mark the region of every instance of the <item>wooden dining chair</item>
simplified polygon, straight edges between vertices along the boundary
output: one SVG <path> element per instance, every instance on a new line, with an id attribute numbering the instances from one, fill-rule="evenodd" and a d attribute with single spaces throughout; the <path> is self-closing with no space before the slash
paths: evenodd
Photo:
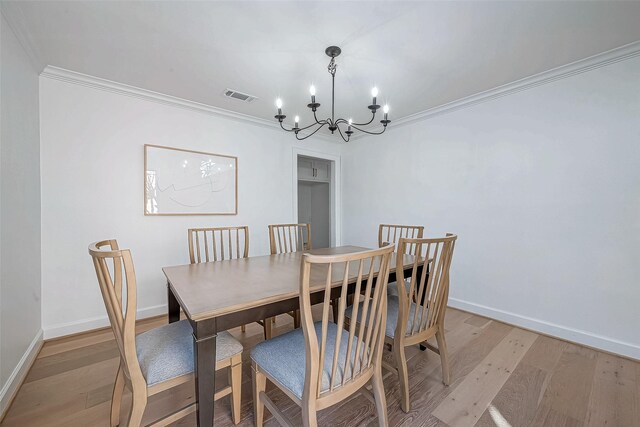
<path id="1" fill-rule="evenodd" d="M 270 248 L 271 254 L 298 252 L 312 249 L 311 236 L 311 224 L 273 224 L 268 226 L 269 230 Z"/>
<path id="2" fill-rule="evenodd" d="M 311 232 L 311 224 L 273 224 L 268 226 L 269 230 L 270 248 L 271 255 L 286 253 L 299 252 L 312 249 Z M 300 328 L 300 314 L 299 309 L 288 313 L 294 319 L 294 328 Z"/>
<path id="3" fill-rule="evenodd" d="M 378 233 L 378 247 L 382 247 L 388 245 L 395 245 L 401 237 L 409 238 L 422 238 L 424 230 L 424 226 L 412 225 L 403 225 L 381 224 L 380 223 Z M 390 295 L 397 295 L 398 293 L 397 282 L 390 282 L 387 289 L 387 293 Z M 408 255 L 415 255 L 418 248 L 418 245 L 409 245 L 406 249 Z"/>
<path id="4" fill-rule="evenodd" d="M 448 386 L 450 382 L 450 373 L 444 324 L 449 292 L 449 273 L 457 236 L 449 233 L 444 238 L 400 238 L 398 244 L 398 254 L 406 253 L 411 245 L 419 247 L 414 251 L 420 255 L 414 258 L 412 272 L 408 282 L 408 288 L 399 287 L 398 296 L 388 296 L 386 338 L 387 342 L 392 344 L 395 366 L 385 364 L 385 368 L 397 373 L 400 381 L 401 407 L 404 412 L 410 411 L 410 402 L 407 363 L 405 353 L 405 347 L 417 344 L 423 345 L 440 355 L 442 367 L 443 383 Z M 397 256 L 396 276 L 399 284 L 405 281 L 402 257 Z M 418 263 L 423 260 L 429 260 L 424 264 L 429 268 L 423 268 L 418 276 Z M 426 342 L 435 335 L 438 347 L 432 346 Z"/>
<path id="5" fill-rule="evenodd" d="M 263 426 L 264 405 L 282 425 L 293 425 L 265 393 L 267 378 L 302 408 L 302 425 L 307 426 L 317 426 L 317 412 L 343 401 L 355 393 L 362 392 L 375 402 L 380 425 L 385 427 L 388 423 L 382 373 L 382 351 L 386 319 L 386 291 L 392 247 L 340 255 L 303 255 L 300 277 L 300 302 L 302 317 L 302 329 L 297 329 L 256 345 L 251 351 L 253 378 L 254 419 L 257 427 Z M 356 295 L 364 288 L 364 298 L 371 303 L 364 306 L 364 318 L 369 320 L 358 325 L 353 323 L 345 330 L 346 295 L 354 278 Z M 312 314 L 311 290 L 324 290 L 321 321 L 314 322 Z M 338 288 L 341 296 L 337 322 L 329 321 L 330 295 L 331 288 Z M 373 397 L 367 387 L 370 383 L 372 387 Z"/>
<path id="6" fill-rule="evenodd" d="M 141 425 L 148 397 L 194 379 L 194 356 L 192 328 L 188 320 L 179 321 L 150 330 L 136 336 L 135 331 L 137 299 L 136 278 L 131 254 L 128 249 L 119 249 L 116 240 L 106 240 L 91 244 L 88 249 L 93 261 L 99 285 L 120 355 L 120 362 L 113 390 L 109 425 L 113 427 L 120 425 L 120 410 L 124 386 L 128 387 L 132 394 L 132 404 L 126 425 L 130 427 L 136 427 Z M 217 334 L 215 371 L 228 368 L 230 385 L 205 398 L 219 399 L 230 394 L 233 421 L 236 425 L 240 420 L 240 412 L 242 357 L 243 346 L 227 332 Z M 156 427 L 165 426 L 188 415 L 196 410 L 196 403 L 192 403 L 151 424 Z"/>
<path id="7" fill-rule="evenodd" d="M 378 232 L 378 248 L 390 244 L 396 244 L 400 238 L 422 238 L 424 230 L 424 226 L 410 225 L 380 224 Z M 410 247 L 406 248 L 410 250 Z"/>
<path id="8" fill-rule="evenodd" d="M 248 226 L 233 226 L 229 227 L 199 228 L 192 228 L 188 230 L 189 254 L 191 264 L 229 260 L 234 259 L 247 258 L 249 253 L 249 230 Z M 263 326 L 264 334 L 265 339 L 270 339 L 272 335 L 272 318 L 269 318 L 269 323 L 265 320 L 256 322 Z M 246 326 L 241 324 L 241 331 L 246 333 Z"/>

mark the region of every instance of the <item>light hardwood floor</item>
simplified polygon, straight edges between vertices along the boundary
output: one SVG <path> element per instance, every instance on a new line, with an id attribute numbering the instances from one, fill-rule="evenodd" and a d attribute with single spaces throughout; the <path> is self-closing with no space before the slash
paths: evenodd
<path id="1" fill-rule="evenodd" d="M 410 413 L 400 411 L 398 381 L 392 374 L 385 381 L 390 426 L 405 426 L 640 426 L 640 363 L 526 331 L 501 323 L 448 308 L 446 320 L 447 337 L 452 369 L 452 380 L 449 388 L 442 384 L 439 358 L 436 354 L 413 347 L 407 349 L 411 403 Z M 111 391 L 118 363 L 116 346 L 111 330 L 105 330 L 45 343 L 1 426 L 107 426 Z M 319 425 L 360 426 L 377 425 L 375 406 L 361 394 L 320 414 Z M 242 426 L 253 426 L 249 349 L 262 339 L 262 327 L 252 323 L 244 334 L 237 329 L 231 331 L 245 346 L 243 374 L 242 409 Z M 150 398 L 145 417 L 146 423 L 184 405 L 194 397 L 193 383 L 188 383 Z M 273 401 L 293 419 L 300 421 L 300 409 L 278 390 L 272 387 L 267 390 Z M 228 398 L 216 403 L 216 425 L 232 426 Z M 292 318 L 280 315 L 273 332 L 279 334 L 292 328 Z M 139 331 L 160 325 L 167 320 L 163 318 L 139 322 Z M 192 414 L 175 425 L 194 426 L 196 418 Z M 126 394 L 123 405 L 125 411 L 131 399 Z M 226 384 L 226 375 L 220 375 L 219 384 Z M 276 426 L 276 421 L 270 418 L 265 425 Z"/>

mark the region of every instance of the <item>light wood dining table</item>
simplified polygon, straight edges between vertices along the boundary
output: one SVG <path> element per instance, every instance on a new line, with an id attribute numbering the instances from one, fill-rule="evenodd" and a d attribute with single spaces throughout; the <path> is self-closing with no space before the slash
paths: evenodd
<path id="1" fill-rule="evenodd" d="M 218 332 L 299 309 L 300 268 L 303 252 L 290 253 L 237 259 L 206 263 L 184 265 L 162 268 L 168 282 L 168 309 L 169 323 L 180 320 L 181 308 L 193 327 L 195 379 L 198 426 L 212 426 L 214 419 L 214 406 L 216 337 Z M 311 250 L 309 253 L 331 255 L 364 251 L 368 248 L 353 246 Z M 317 291 L 312 290 L 311 303 L 321 303 L 324 298 L 324 283 L 318 283 Z M 404 276 L 411 275 L 414 264 L 414 256 L 403 255 Z M 336 272 L 335 286 L 332 291 L 331 299 L 338 298 L 342 279 L 340 272 Z M 350 293 L 355 292 L 355 283 L 357 279 L 357 270 L 349 270 Z M 396 261 L 395 255 L 391 261 L 389 282 L 395 281 Z M 423 262 L 418 261 L 416 274 L 421 274 Z"/>

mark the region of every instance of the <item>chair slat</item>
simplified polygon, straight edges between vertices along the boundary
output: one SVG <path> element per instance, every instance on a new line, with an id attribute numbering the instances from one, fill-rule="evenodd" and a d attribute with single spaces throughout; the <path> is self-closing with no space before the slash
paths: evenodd
<path id="1" fill-rule="evenodd" d="M 333 391 L 335 385 L 336 371 L 338 365 L 339 353 L 342 335 L 341 331 L 343 330 L 344 324 L 344 312 L 346 308 L 346 304 L 349 278 L 349 270 L 350 264 L 348 260 L 345 265 L 339 305 L 337 325 L 337 332 L 334 347 L 334 354 L 331 372 L 330 391 Z M 343 372 L 343 379 L 346 373 L 347 372 Z"/>
<path id="2" fill-rule="evenodd" d="M 237 227 L 224 227 L 208 228 L 188 229 L 189 243 L 190 263 L 195 263 L 216 261 L 230 259 L 246 258 L 248 255 L 249 239 L 248 226 L 239 226 Z M 240 239 L 240 233 L 244 233 L 244 239 Z M 235 232 L 235 240 L 233 237 Z"/>
<path id="3" fill-rule="evenodd" d="M 402 225 L 380 224 L 378 234 L 378 246 L 381 247 L 386 244 L 396 244 L 400 238 L 408 238 L 410 233 L 412 238 L 422 238 L 424 229 L 424 226 L 410 225 Z M 416 249 L 416 244 L 409 244 L 406 248 L 406 253 L 410 254 L 414 254 Z M 386 232 L 386 239 L 382 239 Z"/>
<path id="4" fill-rule="evenodd" d="M 347 378 L 347 371 L 350 371 L 352 381 L 355 377 L 355 358 L 357 358 L 357 351 L 353 361 L 351 360 L 353 340 L 355 336 L 355 329 L 356 321 L 351 321 L 349 327 L 349 332 L 347 350 L 345 357 L 342 384 L 343 387 Z M 363 273 L 363 260 L 360 260 L 358 270 L 354 295 L 359 297 Z M 357 319 L 359 305 L 354 297 L 354 303 L 352 313 L 352 318 Z M 346 301 L 346 295 L 342 296 L 340 301 Z M 342 305 L 339 309 L 341 313 L 343 310 Z M 337 329 L 341 330 L 340 325 Z"/>
<path id="5" fill-rule="evenodd" d="M 310 224 L 273 224 L 269 226 L 270 250 L 272 255 L 276 254 L 297 252 L 311 249 L 311 237 Z M 307 247 L 305 248 L 304 242 L 305 238 L 308 243 Z"/>

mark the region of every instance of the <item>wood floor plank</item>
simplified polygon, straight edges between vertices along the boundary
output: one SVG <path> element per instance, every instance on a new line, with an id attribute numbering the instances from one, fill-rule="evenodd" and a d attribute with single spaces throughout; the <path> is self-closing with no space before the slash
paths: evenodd
<path id="1" fill-rule="evenodd" d="M 433 415 L 446 423 L 458 426 L 472 426 L 476 424 L 493 399 L 498 393 L 536 339 L 538 335 L 528 331 L 514 328 L 486 357 L 474 370 L 470 372 L 458 387 L 433 411 Z"/>
<path id="2" fill-rule="evenodd" d="M 637 385 L 636 364 L 626 359 L 603 353 L 598 353 L 597 360 L 586 420 L 586 426 L 630 426 L 636 423 L 640 424 L 640 415 L 635 392 Z"/>
<path id="3" fill-rule="evenodd" d="M 465 319 L 465 323 L 481 328 L 487 325 L 487 324 L 492 320 L 487 318 L 479 316 L 473 315 L 466 320 Z"/>
<path id="4" fill-rule="evenodd" d="M 548 373 L 551 373 L 555 368 L 562 354 L 568 348 L 568 343 L 560 340 L 551 338 L 547 336 L 540 335 L 536 340 L 529 351 L 523 358 L 522 363 L 530 365 Z"/>
<path id="5" fill-rule="evenodd" d="M 55 354 L 51 356 L 36 359 L 25 381 L 27 383 L 69 371 L 81 367 L 90 365 L 107 360 L 119 358 L 119 352 L 115 344 L 115 340 L 109 340 L 94 345 Z"/>
<path id="6" fill-rule="evenodd" d="M 534 417 L 536 413 L 540 399 L 544 391 L 545 381 L 548 374 L 536 367 L 527 364 L 521 361 L 515 369 L 512 374 L 485 411 L 475 427 L 491 427 L 506 423 L 513 427 L 527 426 Z"/>
<path id="7" fill-rule="evenodd" d="M 563 352 L 558 363 L 555 368 L 541 403 L 542 410 L 548 409 L 556 413 L 580 422 L 584 422 L 587 412 L 596 364 L 596 351 L 568 343 L 566 348 Z"/>
<path id="8" fill-rule="evenodd" d="M 579 427 L 583 425 L 581 422 L 567 415 L 553 409 L 546 404 L 541 404 L 539 407 L 535 417 L 529 425 L 531 427 Z"/>

